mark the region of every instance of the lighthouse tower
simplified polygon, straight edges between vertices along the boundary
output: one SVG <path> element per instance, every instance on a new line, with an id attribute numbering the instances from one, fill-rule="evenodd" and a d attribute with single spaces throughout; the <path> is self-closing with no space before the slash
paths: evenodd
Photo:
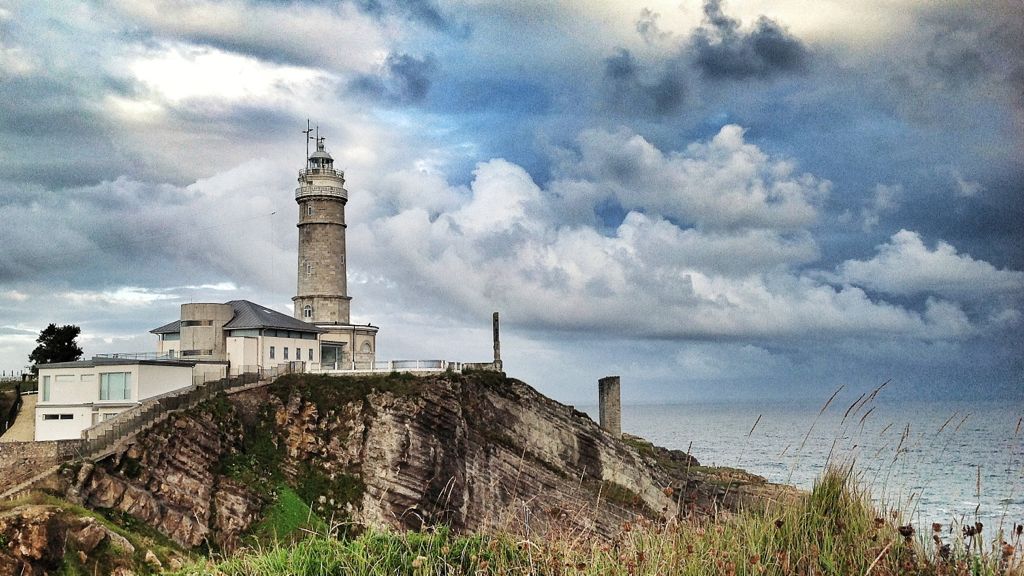
<path id="1" fill-rule="evenodd" d="M 335 169 L 333 157 L 325 150 L 324 139 L 316 135 L 316 151 L 307 155 L 306 167 L 300 171 L 295 196 L 299 208 L 298 227 L 298 257 L 297 292 L 293 300 L 295 317 L 326 330 L 321 336 L 320 365 L 329 369 L 347 369 L 372 367 L 375 356 L 375 338 L 378 328 L 371 325 L 356 326 L 350 323 L 350 310 L 351 298 L 347 293 L 345 208 L 348 198 L 343 171 Z"/>

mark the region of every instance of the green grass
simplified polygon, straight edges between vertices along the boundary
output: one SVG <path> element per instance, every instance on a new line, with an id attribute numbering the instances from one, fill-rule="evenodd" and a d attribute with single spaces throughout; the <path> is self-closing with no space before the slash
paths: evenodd
<path id="1" fill-rule="evenodd" d="M 507 537 L 453 536 L 445 527 L 430 532 L 400 534 L 378 531 L 367 531 L 355 539 L 341 540 L 318 535 L 290 546 L 281 546 L 245 553 L 218 563 L 207 561 L 196 562 L 175 573 L 180 575 L 221 574 L 228 576 L 286 575 L 297 576 L 372 575 L 377 576 L 408 575 L 513 573 L 506 571 L 528 565 L 530 560 L 524 546 Z"/>
<path id="2" fill-rule="evenodd" d="M 400 396 L 414 395 L 419 389 L 419 378 L 411 374 L 393 372 L 388 374 L 361 376 L 339 376 L 304 374 L 290 374 L 280 377 L 267 388 L 284 403 L 288 402 L 290 396 L 297 392 L 304 400 L 312 401 L 323 414 L 348 403 L 364 401 L 371 392 L 388 392 Z"/>
<path id="3" fill-rule="evenodd" d="M 934 540 L 901 531 L 899 515 L 878 513 L 849 470 L 831 469 L 817 482 L 811 492 L 793 499 L 718 517 L 665 523 L 640 520 L 623 524 L 620 534 L 611 541 L 576 535 L 551 535 L 548 539 L 522 540 L 509 535 L 456 537 L 443 528 L 422 532 L 398 533 L 369 531 L 353 539 L 334 539 L 322 533 L 294 545 L 247 551 L 220 563 L 202 562 L 187 567 L 180 574 L 277 575 L 316 576 L 334 574 L 373 575 L 397 574 L 468 575 L 479 574 L 528 575 L 697 576 L 728 575 L 784 576 L 809 574 L 895 576 L 904 574 L 974 576 L 1024 576 L 1024 562 L 1018 546 L 1008 555 L 995 538 L 980 546 L 956 537 L 935 535 L 950 551 L 943 555 Z"/>
<path id="4" fill-rule="evenodd" d="M 283 484 L 277 488 L 276 499 L 264 512 L 263 518 L 251 531 L 253 542 L 293 542 L 315 533 L 325 534 L 329 532 L 329 527 L 323 519 L 312 511 L 309 505 L 287 485 Z"/>

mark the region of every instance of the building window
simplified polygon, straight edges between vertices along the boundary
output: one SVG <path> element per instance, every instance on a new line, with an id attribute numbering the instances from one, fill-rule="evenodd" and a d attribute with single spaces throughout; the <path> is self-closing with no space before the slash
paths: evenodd
<path id="1" fill-rule="evenodd" d="M 305 272 L 307 276 L 311 276 L 313 273 L 313 265 L 310 263 L 308 261 L 305 265 Z"/>
<path id="2" fill-rule="evenodd" d="M 87 382 L 92 380 L 94 376 L 93 374 L 82 374 L 80 377 L 80 381 L 83 382 Z"/>
<path id="3" fill-rule="evenodd" d="M 180 326 L 184 327 L 199 326 L 213 326 L 213 320 L 184 320 L 180 322 Z M 180 332 L 179 335 L 180 338 Z"/>
<path id="4" fill-rule="evenodd" d="M 72 420 L 74 416 L 71 414 L 46 414 L 42 416 L 44 420 Z"/>
<path id="5" fill-rule="evenodd" d="M 119 372 L 117 373 L 102 373 L 100 376 L 100 400 L 127 400 L 131 399 L 131 372 Z"/>
<path id="6" fill-rule="evenodd" d="M 289 358 L 289 351 L 288 347 L 283 347 L 283 358 L 284 360 L 288 360 Z"/>
<path id="7" fill-rule="evenodd" d="M 368 353 L 372 352 L 372 345 L 368 342 L 364 342 L 361 347 L 360 351 L 363 353 Z"/>
<path id="8" fill-rule="evenodd" d="M 313 362 L 314 358 L 313 348 L 309 348 L 308 351 L 308 359 Z"/>
<path id="9" fill-rule="evenodd" d="M 297 347 L 296 348 L 296 360 L 301 360 L 301 348 Z"/>
<path id="10" fill-rule="evenodd" d="M 50 389 L 51 381 L 51 377 L 48 375 L 43 377 L 42 401 L 46 402 L 50 401 L 51 390 Z"/>
<path id="11" fill-rule="evenodd" d="M 269 355 L 270 359 L 275 359 L 275 348 L 274 346 L 270 346 L 269 351 Z"/>
<path id="12" fill-rule="evenodd" d="M 309 216 L 313 215 L 314 211 L 313 207 L 311 204 L 307 204 L 306 207 L 306 215 Z"/>
<path id="13" fill-rule="evenodd" d="M 303 317 L 306 318 L 312 318 L 312 306 L 310 305 L 306 305 L 303 309 Z"/>

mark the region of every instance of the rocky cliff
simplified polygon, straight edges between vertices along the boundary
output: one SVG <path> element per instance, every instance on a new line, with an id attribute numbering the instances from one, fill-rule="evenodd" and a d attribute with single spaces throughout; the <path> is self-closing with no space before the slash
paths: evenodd
<path id="1" fill-rule="evenodd" d="M 773 492 L 763 479 L 736 471 L 724 475 L 701 467 L 686 454 L 654 447 L 638 439 L 614 439 L 583 413 L 544 397 L 526 384 L 497 373 L 480 372 L 422 377 L 395 374 L 377 377 L 284 376 L 269 386 L 219 398 L 173 418 L 139 437 L 127 449 L 102 462 L 69 471 L 64 479 L 68 498 L 91 507 L 119 511 L 156 528 L 182 546 L 231 549 L 257 528 L 285 489 L 304 499 L 320 517 L 337 527 L 371 525 L 404 529 L 444 523 L 459 531 L 543 532 L 554 528 L 609 536 L 637 515 L 653 517 L 709 513 L 734 506 L 742 497 Z"/>

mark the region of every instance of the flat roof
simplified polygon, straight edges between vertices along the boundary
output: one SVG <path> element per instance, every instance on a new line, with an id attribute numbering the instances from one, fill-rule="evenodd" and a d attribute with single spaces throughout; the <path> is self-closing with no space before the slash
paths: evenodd
<path id="1" fill-rule="evenodd" d="M 195 362 L 176 360 L 131 359 L 122 358 L 94 358 L 90 360 L 83 360 L 64 362 L 40 364 L 37 366 L 39 370 L 50 369 L 80 368 L 125 365 L 150 365 L 184 367 L 194 368 Z"/>

